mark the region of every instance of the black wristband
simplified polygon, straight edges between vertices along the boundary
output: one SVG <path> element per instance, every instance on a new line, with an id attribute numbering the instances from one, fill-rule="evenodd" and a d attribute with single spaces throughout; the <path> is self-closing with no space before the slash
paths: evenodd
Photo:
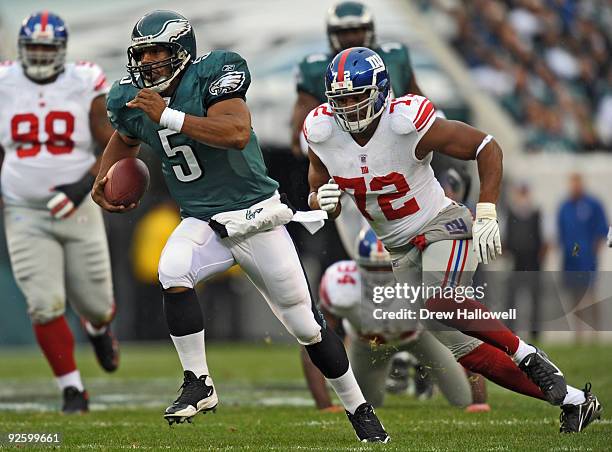
<path id="1" fill-rule="evenodd" d="M 77 207 L 90 192 L 92 188 L 95 181 L 96 177 L 88 171 L 87 171 L 83 177 L 76 182 L 55 187 L 55 190 L 63 192 L 74 204 Z"/>

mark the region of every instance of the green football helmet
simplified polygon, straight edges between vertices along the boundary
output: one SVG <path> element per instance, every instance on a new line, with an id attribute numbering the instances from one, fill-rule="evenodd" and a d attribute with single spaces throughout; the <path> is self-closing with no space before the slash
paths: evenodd
<path id="1" fill-rule="evenodd" d="M 131 37 L 133 43 L 128 49 L 128 62 L 127 69 L 135 86 L 142 88 L 149 88 L 157 92 L 162 92 L 167 89 L 172 82 L 187 66 L 190 61 L 196 58 L 196 40 L 192 26 L 186 18 L 175 12 L 163 10 L 157 10 L 144 15 L 134 26 Z M 160 61 L 143 62 L 142 58 L 146 50 L 153 47 L 162 47 L 169 51 L 170 56 Z"/>
<path id="2" fill-rule="evenodd" d="M 359 2 L 351 1 L 344 1 L 334 5 L 328 10 L 326 19 L 328 40 L 332 51 L 336 54 L 344 49 L 339 40 L 338 33 L 344 30 L 357 29 L 365 29 L 365 34 L 364 42 L 357 45 L 358 46 L 371 48 L 375 47 L 375 38 L 373 14 L 367 6 Z"/>

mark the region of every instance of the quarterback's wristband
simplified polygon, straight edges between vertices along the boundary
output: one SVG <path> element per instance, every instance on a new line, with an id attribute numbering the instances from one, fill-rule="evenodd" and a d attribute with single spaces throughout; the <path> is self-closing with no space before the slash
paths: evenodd
<path id="1" fill-rule="evenodd" d="M 184 121 L 185 117 L 185 113 L 181 111 L 176 110 L 166 107 L 162 113 L 160 120 L 160 125 L 169 129 L 179 132 L 181 131 Z"/>

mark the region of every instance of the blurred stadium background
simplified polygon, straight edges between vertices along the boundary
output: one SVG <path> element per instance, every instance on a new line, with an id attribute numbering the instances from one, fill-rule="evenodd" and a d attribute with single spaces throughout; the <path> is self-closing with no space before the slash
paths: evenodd
<path id="1" fill-rule="evenodd" d="M 570 175 L 580 173 L 587 191 L 600 200 L 609 216 L 612 212 L 612 5 L 606 0 L 441 0 L 425 1 L 381 0 L 365 2 L 374 10 L 378 41 L 397 40 L 408 44 L 420 88 L 451 118 L 461 119 L 496 136 L 505 151 L 504 194 L 500 203 L 503 225 L 518 201 L 516 187 L 531 194 L 533 206 L 541 211 L 541 233 L 548 250 L 541 268 L 553 272 L 561 269 L 557 225 L 557 210 L 568 194 Z M 103 2 L 56 0 L 50 4 L 29 0 L 0 2 L 0 58 L 15 59 L 19 22 L 29 13 L 48 6 L 69 24 L 68 60 L 91 60 L 101 65 L 111 81 L 123 76 L 132 24 L 148 9 L 174 9 L 189 18 L 195 28 L 200 54 L 219 47 L 240 52 L 249 63 L 253 79 L 247 100 L 253 115 L 254 128 L 264 148 L 270 172 L 297 207 L 306 208 L 306 160 L 294 157 L 289 150 L 290 120 L 295 95 L 293 73 L 296 63 L 307 53 L 327 50 L 324 15 L 331 2 L 327 0 L 291 1 L 274 0 L 218 2 L 207 0 L 144 1 L 107 0 Z M 125 215 L 106 215 L 112 257 L 115 294 L 118 308 L 115 330 L 122 341 L 168 340 L 156 277 L 157 260 L 166 238 L 179 220 L 176 208 L 167 195 L 155 157 L 145 151 L 140 155 L 150 167 L 154 182 L 138 210 Z M 207 322 L 207 338 L 221 341 L 292 342 L 241 272 L 236 269 L 199 287 Z M 24 303 L 13 281 L 4 238 L 0 240 L 0 291 L 3 295 L 0 322 L 0 346 L 35 344 Z M 290 229 L 300 248 L 311 282 L 315 288 L 322 270 L 345 256 L 332 224 L 312 238 L 299 228 Z M 610 298 L 609 277 L 612 266 L 612 251 L 601 249 L 596 300 Z M 497 270 L 512 269 L 511 252 L 490 267 Z M 572 340 L 574 334 L 547 332 L 543 339 Z M 612 306 L 603 302 L 599 314 L 611 324 Z M 475 200 L 478 184 L 475 178 L 469 199 Z M 474 164 L 465 168 L 476 178 Z M 611 337 L 604 332 L 598 335 L 601 341 Z"/>
<path id="2" fill-rule="evenodd" d="M 469 1 L 449 0 L 421 1 L 384 0 L 368 2 L 374 11 L 379 41 L 398 40 L 409 45 L 419 86 L 449 117 L 464 120 L 496 136 L 505 152 L 505 190 L 501 201 L 502 225 L 516 198 L 513 187 L 519 186 L 530 192 L 535 207 L 541 209 L 543 242 L 549 246 L 541 268 L 551 271 L 561 270 L 556 216 L 559 205 L 567 195 L 569 174 L 581 173 L 587 191 L 600 199 L 608 213 L 612 211 L 612 75 L 611 53 L 612 6 L 606 0 L 479 0 Z M 305 54 L 327 49 L 324 19 L 330 0 L 295 2 L 267 0 L 256 7 L 248 0 L 225 2 L 179 0 L 174 2 L 134 0 L 128 3 L 116 0 L 101 2 L 56 0 L 52 6 L 70 25 L 69 60 L 92 60 L 103 66 L 110 81 L 123 77 L 131 26 L 144 11 L 156 8 L 172 8 L 190 18 L 196 31 L 200 55 L 210 49 L 223 48 L 239 51 L 249 62 L 253 77 L 248 102 L 253 114 L 254 127 L 263 145 L 271 175 L 279 180 L 295 205 L 305 207 L 307 188 L 305 182 L 306 160 L 293 157 L 289 149 L 289 124 L 295 93 L 293 74 L 295 65 Z M 122 340 L 150 340 L 167 338 L 156 281 L 157 258 L 167 236 L 178 221 L 177 211 L 166 193 L 157 161 L 145 151 L 142 155 L 154 175 L 151 188 L 138 211 L 122 216 L 107 215 L 118 310 L 116 331 Z M 226 340 L 290 340 L 240 272 L 236 270 L 199 287 L 205 304 L 208 337 Z M 0 345 L 33 344 L 23 300 L 13 281 L 4 240 L 0 240 L 0 287 L 3 294 L 3 314 L 0 318 Z M 327 265 L 345 256 L 331 224 L 313 238 L 300 229 L 292 228 L 313 285 Z M 24 0 L 19 2 L 0 2 L 0 56 L 4 59 L 16 58 L 16 37 L 21 18 L 43 6 L 39 1 Z M 612 292 L 606 272 L 612 268 L 612 252 L 600 252 L 600 277 L 595 300 L 606 300 Z M 490 268 L 500 270 L 513 268 L 509 254 Z M 612 320 L 612 308 L 603 303 L 599 315 Z M 470 197 L 473 201 L 478 185 L 473 183 Z M 466 166 L 475 178 L 474 165 Z"/>

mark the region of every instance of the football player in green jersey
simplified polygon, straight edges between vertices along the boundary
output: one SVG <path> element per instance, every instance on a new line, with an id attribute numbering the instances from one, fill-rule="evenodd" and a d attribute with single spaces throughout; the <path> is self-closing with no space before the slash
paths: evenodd
<path id="1" fill-rule="evenodd" d="M 141 141 L 147 144 L 160 156 L 163 173 L 171 194 L 181 208 L 182 220 L 168 240 L 159 261 L 159 277 L 163 290 L 164 310 L 169 330 L 184 371 L 184 380 L 179 397 L 166 410 L 164 416 L 170 424 L 188 421 L 197 413 L 216 409 L 218 398 L 206 363 L 203 318 L 194 285 L 238 263 L 262 294 L 274 313 L 299 343 L 305 346 L 312 360 L 326 377 L 340 398 L 360 441 L 387 442 L 389 438 L 370 405 L 365 401 L 353 375 L 341 341 L 325 324 L 313 303 L 296 250 L 284 226 L 293 216 L 293 211 L 280 201 L 276 182 L 268 177 L 245 99 L 250 80 L 247 64 L 237 53 L 216 50 L 197 58 L 195 35 L 189 22 L 182 16 L 170 11 L 155 11 L 142 17 L 132 31 L 132 44 L 128 50 L 128 76 L 113 85 L 107 103 L 109 117 L 116 130 L 104 152 L 100 170 L 92 194 L 94 200 L 108 211 L 121 213 L 137 206 L 120 207 L 110 204 L 103 195 L 107 171 L 119 159 L 137 155 Z"/>

